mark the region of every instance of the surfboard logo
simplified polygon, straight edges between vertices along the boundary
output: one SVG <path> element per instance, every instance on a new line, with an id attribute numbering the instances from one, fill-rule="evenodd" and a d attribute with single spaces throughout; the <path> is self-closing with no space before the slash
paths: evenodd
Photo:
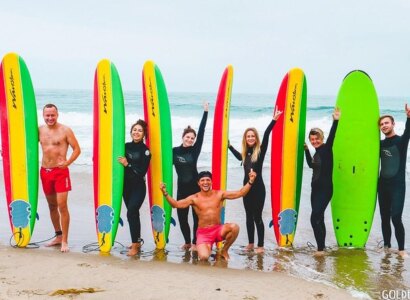
<path id="1" fill-rule="evenodd" d="M 11 87 L 9 91 L 11 96 L 12 101 L 13 105 L 12 103 L 13 108 L 17 109 L 17 104 L 16 106 L 17 99 L 15 86 L 15 82 L 13 73 L 13 69 L 10 69 L 10 75 L 9 80 L 10 78 L 10 83 Z"/>
<path id="2" fill-rule="evenodd" d="M 106 81 L 105 74 L 103 76 L 103 80 L 102 84 L 103 92 L 102 98 L 103 102 L 103 110 L 106 115 L 108 113 L 107 109 L 108 105 L 107 94 L 107 85 Z"/>
<path id="3" fill-rule="evenodd" d="M 297 90 L 298 84 L 296 83 L 294 87 L 294 89 L 292 93 L 292 102 L 290 104 L 291 113 L 290 114 L 290 120 L 293 124 L 294 120 L 296 101 Z"/>
<path id="4" fill-rule="evenodd" d="M 157 233 L 155 237 L 156 240 L 159 241 L 159 237 L 160 233 L 162 233 L 164 229 L 165 215 L 164 211 L 161 207 L 157 205 L 153 205 L 151 209 L 151 213 L 152 223 L 153 228 Z"/>
<path id="5" fill-rule="evenodd" d="M 297 212 L 293 209 L 284 209 L 279 215 L 279 227 L 281 235 L 287 235 L 291 234 L 295 231 L 297 218 Z"/>
<path id="6" fill-rule="evenodd" d="M 102 233 L 108 233 L 111 231 L 113 223 L 114 223 L 114 213 L 113 208 L 107 205 L 102 205 L 97 208 L 96 212 L 97 226 L 99 232 Z"/>
<path id="7" fill-rule="evenodd" d="M 149 89 L 150 93 L 149 102 L 151 105 L 151 113 L 154 118 L 155 116 L 155 106 L 153 92 L 153 88 L 151 80 L 151 78 L 149 78 Z"/>
<path id="8" fill-rule="evenodd" d="M 15 200 L 9 205 L 10 209 L 10 213 L 13 226 L 16 228 L 23 228 L 27 227 L 30 219 L 31 211 L 31 207 L 30 203 L 23 200 Z"/>

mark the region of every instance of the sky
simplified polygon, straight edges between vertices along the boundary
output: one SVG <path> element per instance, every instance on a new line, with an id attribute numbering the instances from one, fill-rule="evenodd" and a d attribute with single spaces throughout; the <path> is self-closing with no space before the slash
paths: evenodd
<path id="1" fill-rule="evenodd" d="M 141 72 L 145 60 L 153 60 L 160 68 L 169 92 L 209 92 L 216 93 L 222 73 L 229 63 L 234 67 L 233 93 L 253 93 L 276 94 L 283 78 L 290 69 L 296 67 L 302 68 L 306 74 L 308 95 L 336 95 L 344 76 L 353 69 L 361 69 L 367 72 L 372 78 L 379 96 L 409 97 L 410 93 L 410 75 L 406 73 L 410 68 L 410 1 L 351 0 L 337 1 L 322 0 L 298 1 L 289 0 L 281 1 L 272 0 L 236 1 L 214 0 L 200 1 L 170 0 L 120 0 L 116 1 L 96 0 L 70 1 L 40 0 L 35 1 L 21 0 L 17 1 L 3 1 L 0 5 L 0 56 L 10 52 L 16 52 L 23 57 L 30 71 L 35 89 L 92 89 L 95 69 L 99 60 L 107 57 L 115 64 L 119 72 L 124 91 L 141 91 Z"/>

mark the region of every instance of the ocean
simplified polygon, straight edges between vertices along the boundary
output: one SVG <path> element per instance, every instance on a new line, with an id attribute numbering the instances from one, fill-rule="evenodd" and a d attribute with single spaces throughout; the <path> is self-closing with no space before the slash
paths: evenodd
<path id="1" fill-rule="evenodd" d="M 247 243 L 244 211 L 242 200 L 228 202 L 226 212 L 226 221 L 240 223 L 241 232 L 231 251 L 231 261 L 223 267 L 258 270 L 268 272 L 284 272 L 295 276 L 317 281 L 347 289 L 355 296 L 362 298 L 379 298 L 383 290 L 410 289 L 409 260 L 403 260 L 395 254 L 386 254 L 380 250 L 381 233 L 379 212 L 376 208 L 374 221 L 366 249 L 338 249 L 334 236 L 329 205 L 326 214 L 328 256 L 318 258 L 312 257 L 315 243 L 310 223 L 310 190 L 311 172 L 305 162 L 298 223 L 293 250 L 277 249 L 272 228 L 268 227 L 271 217 L 270 193 L 269 189 L 270 149 L 265 159 L 263 175 L 267 188 L 267 193 L 263 217 L 265 224 L 265 255 L 248 254 L 243 248 Z M 59 122 L 72 127 L 83 152 L 71 168 L 73 173 L 77 172 L 88 178 L 92 177 L 92 129 L 93 119 L 92 112 L 93 90 L 37 90 L 36 95 L 39 125 L 43 124 L 42 107 L 47 103 L 55 103 L 59 109 Z M 181 145 L 181 133 L 188 124 L 197 129 L 202 116 L 204 100 L 210 103 L 209 114 L 203 147 L 198 164 L 198 170 L 211 170 L 212 129 L 214 108 L 216 93 L 174 93 L 169 93 L 172 119 L 173 146 Z M 231 101 L 230 122 L 230 143 L 240 150 L 243 131 L 248 127 L 256 127 L 261 135 L 271 120 L 276 96 L 275 94 L 237 94 L 233 92 Z M 198 263 L 191 255 L 178 248 L 183 242 L 178 223 L 176 228 L 171 228 L 169 245 L 166 253 L 156 253 L 150 229 L 147 199 L 141 209 L 142 223 L 142 234 L 145 241 L 139 260 L 165 260 L 176 263 Z M 337 96 L 309 96 L 306 128 L 321 127 L 327 137 L 332 121 L 331 116 Z M 380 114 L 392 114 L 396 119 L 396 132 L 400 134 L 404 131 L 405 119 L 404 106 L 406 102 L 405 98 L 380 97 Z M 142 92 L 128 91 L 123 94 L 125 99 L 127 140 L 131 140 L 128 133 L 131 124 L 143 116 Z M 228 189 L 237 189 L 242 185 L 243 168 L 233 155 L 229 153 L 228 168 Z M 81 251 L 81 246 L 89 242 L 95 242 L 95 235 L 77 234 L 74 224 L 70 233 L 70 240 L 74 241 L 74 251 Z M 127 226 L 125 208 L 121 214 L 125 224 L 118 232 L 117 240 L 124 244 L 129 243 L 129 234 Z M 88 220 L 91 225 L 94 221 L 92 209 L 86 212 L 79 206 L 71 209 L 78 214 L 77 218 Z M 0 217 L 0 242 L 8 244 L 8 221 Z M 409 204 L 409 191 L 406 197 L 403 219 L 406 230 L 410 230 Z M 39 210 L 48 211 L 40 188 Z M 407 159 L 407 184 L 410 179 L 409 169 L 410 159 Z M 113 250 L 113 255 L 122 256 L 116 246 Z M 392 241 L 393 247 L 398 247 L 393 233 Z M 91 193 L 92 186 L 81 186 Z M 90 197 L 87 207 L 91 207 L 93 201 Z M 38 222 L 36 230 L 45 225 Z M 176 212 L 172 215 L 177 221 Z M 91 233 L 96 228 L 89 228 Z M 220 266 L 215 262 L 214 267 Z M 42 237 L 33 236 L 33 239 Z"/>

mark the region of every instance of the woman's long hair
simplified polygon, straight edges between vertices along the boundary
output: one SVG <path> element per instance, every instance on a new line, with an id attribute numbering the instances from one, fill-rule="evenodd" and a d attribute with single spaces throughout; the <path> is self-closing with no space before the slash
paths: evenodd
<path id="1" fill-rule="evenodd" d="M 256 162 L 258 159 L 261 151 L 260 146 L 260 140 L 258 132 L 256 129 L 257 128 L 247 128 L 244 133 L 243 135 L 242 144 L 242 161 L 244 162 L 248 152 L 248 146 L 246 140 L 246 136 L 249 131 L 252 131 L 255 135 L 255 144 L 253 148 L 253 151 L 251 156 L 251 160 L 252 162 Z"/>

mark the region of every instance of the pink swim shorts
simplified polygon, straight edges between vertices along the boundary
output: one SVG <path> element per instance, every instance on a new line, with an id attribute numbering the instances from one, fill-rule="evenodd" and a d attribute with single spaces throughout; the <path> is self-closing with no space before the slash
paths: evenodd
<path id="1" fill-rule="evenodd" d="M 222 236 L 222 231 L 223 225 L 219 224 L 207 227 L 199 227 L 197 230 L 197 240 L 196 244 L 198 245 L 203 244 L 209 244 L 212 246 L 213 244 L 224 240 Z"/>

